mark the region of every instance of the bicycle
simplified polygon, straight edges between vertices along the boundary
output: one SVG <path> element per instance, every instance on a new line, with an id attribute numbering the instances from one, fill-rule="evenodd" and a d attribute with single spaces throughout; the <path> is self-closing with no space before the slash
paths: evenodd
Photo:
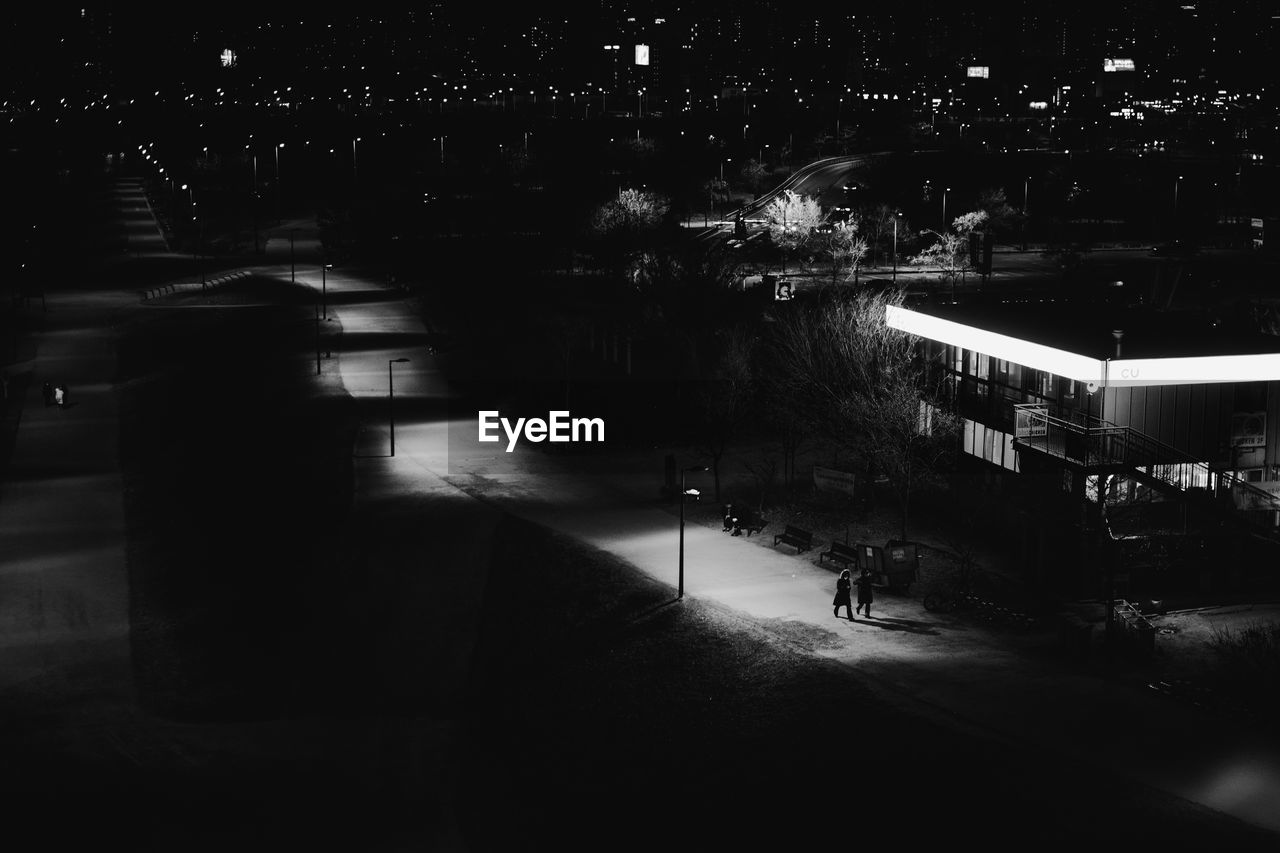
<path id="1" fill-rule="evenodd" d="M 927 611 L 947 614 L 959 612 L 972 613 L 984 622 L 1017 629 L 1026 629 L 1035 624 L 1036 618 L 1028 612 L 1004 606 L 989 596 L 988 588 L 995 588 L 998 584 L 975 566 L 961 566 L 941 588 L 932 590 L 924 596 L 923 605 Z"/>

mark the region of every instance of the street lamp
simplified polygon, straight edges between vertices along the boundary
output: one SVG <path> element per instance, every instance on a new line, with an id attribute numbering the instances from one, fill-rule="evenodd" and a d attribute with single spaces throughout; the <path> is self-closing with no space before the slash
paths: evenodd
<path id="1" fill-rule="evenodd" d="M 948 187 L 944 189 L 942 196 L 942 227 L 944 231 L 947 229 L 946 204 L 947 193 L 952 189 Z"/>
<path id="2" fill-rule="evenodd" d="M 393 458 L 395 454 L 394 413 L 393 407 L 394 403 L 393 380 L 392 365 L 396 363 L 405 363 L 409 362 L 409 358 L 401 357 L 402 358 L 392 359 L 388 361 L 389 385 L 389 421 L 390 443 L 390 454 Z"/>
<path id="3" fill-rule="evenodd" d="M 323 316 L 327 321 L 327 269 L 333 266 L 322 260 L 322 306 Z"/>
<path id="4" fill-rule="evenodd" d="M 895 212 L 893 220 L 894 229 L 893 236 L 893 281 L 896 282 L 897 258 L 897 249 L 898 219 L 901 215 L 900 212 Z"/>
<path id="5" fill-rule="evenodd" d="M 318 377 L 321 373 L 321 333 L 320 329 L 321 323 L 320 309 L 318 303 L 313 303 L 315 308 L 314 312 L 315 332 L 316 373 Z"/>
<path id="6" fill-rule="evenodd" d="M 1022 251 L 1026 251 L 1027 246 L 1026 235 L 1026 225 L 1028 205 L 1029 185 L 1030 176 L 1024 178 L 1024 202 L 1022 212 L 1022 220 L 1020 224 L 1022 233 Z"/>
<path id="7" fill-rule="evenodd" d="M 279 143 L 275 146 L 276 188 L 276 201 L 277 225 L 281 222 L 280 207 L 280 177 L 279 156 L 280 150 L 284 145 L 284 143 Z"/>
<path id="8" fill-rule="evenodd" d="M 355 137 L 352 141 L 353 163 L 353 180 L 358 183 L 358 168 L 357 147 L 357 143 L 361 141 L 361 137 Z"/>
<path id="9" fill-rule="evenodd" d="M 1173 214 L 1175 222 L 1178 210 L 1178 194 L 1180 181 L 1182 180 L 1183 176 L 1179 175 L 1175 180 L 1175 187 L 1173 203 Z"/>
<path id="10" fill-rule="evenodd" d="M 254 249 L 255 255 L 260 251 L 258 211 L 258 187 L 257 164 L 257 156 L 255 152 L 252 156 L 252 178 L 253 182 L 251 196 L 251 204 L 254 227 Z"/>
<path id="11" fill-rule="evenodd" d="M 680 510 L 679 545 L 678 599 L 683 598 L 684 586 L 684 507 L 686 496 L 690 493 L 686 488 L 686 473 L 692 471 L 708 471 L 708 466 L 692 466 L 681 469 Z M 693 494 L 698 494 L 697 490 L 693 490 Z"/>

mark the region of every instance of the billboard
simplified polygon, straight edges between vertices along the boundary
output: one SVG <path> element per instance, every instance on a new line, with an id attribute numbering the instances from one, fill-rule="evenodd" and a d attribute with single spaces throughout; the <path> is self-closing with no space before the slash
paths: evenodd
<path id="1" fill-rule="evenodd" d="M 649 65 L 649 45 L 637 44 L 635 47 L 635 64 L 641 66 L 645 66 Z"/>
<path id="2" fill-rule="evenodd" d="M 968 66 L 966 70 L 966 76 L 969 78 L 976 78 L 987 79 L 989 76 L 989 66 Z"/>
<path id="3" fill-rule="evenodd" d="M 1133 60 L 1125 58 L 1109 58 L 1104 60 L 1103 71 L 1109 72 L 1135 71 L 1135 64 Z"/>
<path id="4" fill-rule="evenodd" d="M 230 49 L 223 49 L 220 54 L 221 66 L 225 68 L 230 68 L 235 66 L 236 62 L 236 56 L 234 51 Z"/>

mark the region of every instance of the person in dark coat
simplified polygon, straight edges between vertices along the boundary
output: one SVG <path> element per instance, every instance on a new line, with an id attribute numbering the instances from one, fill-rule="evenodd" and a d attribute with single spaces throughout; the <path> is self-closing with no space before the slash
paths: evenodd
<path id="1" fill-rule="evenodd" d="M 54 393 L 52 384 L 48 381 L 45 381 L 42 388 L 44 403 L 46 407 L 47 407 L 53 404 Z"/>
<path id="2" fill-rule="evenodd" d="M 848 617 L 852 622 L 853 616 L 851 597 L 851 590 L 852 584 L 849 569 L 844 569 L 837 580 L 837 588 L 833 603 L 834 607 L 833 614 L 837 616 L 840 606 L 844 606 L 848 612 Z"/>
<path id="3" fill-rule="evenodd" d="M 872 579 L 868 569 L 863 568 L 859 577 L 855 582 L 858 590 L 857 599 L 858 603 L 855 612 L 862 613 L 865 606 L 865 616 L 871 618 L 870 608 L 873 600 L 872 583 Z"/>

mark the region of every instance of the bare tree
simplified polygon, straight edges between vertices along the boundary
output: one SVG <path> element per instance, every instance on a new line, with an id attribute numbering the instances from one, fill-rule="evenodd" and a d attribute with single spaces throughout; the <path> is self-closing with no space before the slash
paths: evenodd
<path id="1" fill-rule="evenodd" d="M 851 272 L 853 279 L 857 281 L 860 264 L 866 257 L 868 250 L 867 242 L 859 233 L 859 221 L 852 217 L 845 221 L 831 226 L 830 230 L 821 233 L 821 238 L 816 241 L 824 255 L 830 258 L 832 265 L 832 281 L 834 284 L 842 273 Z"/>
<path id="2" fill-rule="evenodd" d="M 949 284 L 954 288 L 957 280 L 964 276 L 969 268 L 968 242 L 970 233 L 983 225 L 987 219 L 984 211 L 976 211 L 964 214 L 953 221 L 953 230 L 941 233 L 927 228 L 920 234 L 935 236 L 935 242 L 926 247 L 918 254 L 908 259 L 911 264 L 919 266 L 937 266 L 944 284 Z"/>
<path id="3" fill-rule="evenodd" d="M 784 252 L 784 272 L 786 253 L 795 251 L 809 242 L 813 230 L 824 222 L 825 215 L 816 197 L 802 195 L 786 189 L 781 195 L 773 199 L 765 208 L 764 215 L 771 238 Z"/>
<path id="4" fill-rule="evenodd" d="M 770 360 L 788 392 L 785 399 L 771 404 L 791 406 L 835 447 L 847 447 L 887 476 L 900 507 L 902 537 L 906 539 L 912 498 L 919 489 L 941 483 L 953 454 L 957 418 L 941 406 L 945 389 L 937 384 L 920 355 L 916 338 L 887 326 L 886 309 L 902 305 L 902 290 L 834 295 L 818 303 L 779 316 L 770 345 Z"/>
<path id="5" fill-rule="evenodd" d="M 644 190 L 626 189 L 619 192 L 617 198 L 603 204 L 594 213 L 591 223 L 591 230 L 598 240 L 605 257 L 615 273 L 619 275 L 630 267 L 632 278 L 636 273 L 634 258 L 639 255 L 658 229 L 669 209 L 669 203 L 665 197 Z"/>
<path id="6" fill-rule="evenodd" d="M 667 200 L 658 194 L 642 190 L 628 189 L 620 191 L 617 198 L 604 204 L 597 210 L 593 222 L 594 229 L 597 233 L 606 234 L 621 232 L 635 233 L 655 228 L 660 224 L 669 207 Z"/>
<path id="7" fill-rule="evenodd" d="M 1006 234 L 1020 226 L 1023 220 L 1023 213 L 1008 203 L 1004 189 L 994 188 L 981 191 L 978 197 L 978 210 L 986 214 L 985 229 L 995 234 Z"/>
<path id="8" fill-rule="evenodd" d="M 745 162 L 741 169 L 740 174 L 743 184 L 751 189 L 754 193 L 758 193 L 765 185 L 767 178 L 767 173 L 762 163 L 758 160 L 753 158 Z"/>

